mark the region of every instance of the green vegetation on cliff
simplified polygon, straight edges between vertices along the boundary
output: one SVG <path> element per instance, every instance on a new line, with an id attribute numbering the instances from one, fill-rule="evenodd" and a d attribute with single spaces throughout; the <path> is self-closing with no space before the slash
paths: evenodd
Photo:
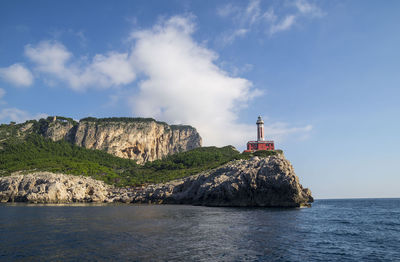
<path id="1" fill-rule="evenodd" d="M 123 122 L 127 123 L 132 122 L 157 122 L 155 119 L 151 118 L 142 118 L 122 117 L 118 117 L 100 118 L 91 117 L 87 117 L 82 119 L 79 121 L 94 122 L 100 123 L 115 122 Z M 165 123 L 163 122 L 158 122 L 161 123 Z"/>
<path id="2" fill-rule="evenodd" d="M 192 126 L 188 125 L 169 125 L 165 122 L 157 121 L 156 120 L 152 118 L 130 117 L 116 117 L 102 118 L 88 117 L 80 120 L 80 121 L 85 122 L 107 123 L 112 122 L 122 122 L 126 123 L 137 122 L 154 122 L 168 126 L 173 130 L 178 129 L 186 129 L 191 128 L 189 129 L 194 129 Z M 59 118 L 58 116 L 57 119 Z"/>
<path id="3" fill-rule="evenodd" d="M 49 116 L 49 117 L 36 120 L 30 120 L 23 123 L 17 124 L 14 121 L 9 124 L 0 124 L 0 143 L 6 139 L 11 138 L 22 138 L 29 133 L 35 133 L 41 135 L 43 135 L 48 127 L 54 124 L 54 116 Z M 164 125 L 168 128 L 173 130 L 196 129 L 189 125 L 168 125 L 167 123 L 158 121 L 152 118 L 130 117 L 118 117 L 102 118 L 88 117 L 82 119 L 78 122 L 71 118 L 60 116 L 56 116 L 56 120 L 58 124 L 65 125 L 71 125 L 75 127 L 78 126 L 79 122 L 91 122 L 98 125 L 100 124 L 115 123 L 135 123 L 139 122 L 146 123 L 153 122 Z M 23 128 L 29 125 L 32 127 L 28 133 Z"/>
<path id="4" fill-rule="evenodd" d="M 43 134 L 48 126 L 53 122 L 53 117 L 48 117 L 45 119 L 43 118 L 39 120 L 30 120 L 20 124 L 16 124 L 12 122 L 9 124 L 0 124 L 0 143 L 8 139 L 17 139 L 15 138 L 23 139 L 27 135 L 31 133 Z M 58 123 L 60 123 L 63 125 L 71 124 L 76 127 L 79 123 L 71 118 L 64 117 L 60 116 L 57 116 Z M 28 126 L 32 127 L 29 132 L 23 129 Z"/>

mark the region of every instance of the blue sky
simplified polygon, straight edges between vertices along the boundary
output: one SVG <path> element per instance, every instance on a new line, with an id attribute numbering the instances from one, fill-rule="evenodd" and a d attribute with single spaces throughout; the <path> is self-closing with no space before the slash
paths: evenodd
<path id="1" fill-rule="evenodd" d="M 84 117 L 137 116 L 150 117 L 176 124 L 191 124 L 199 130 L 206 145 L 222 146 L 232 144 L 242 151 L 247 141 L 256 138 L 255 120 L 259 114 L 265 119 L 267 138 L 274 139 L 278 148 L 282 148 L 293 165 L 303 185 L 310 187 L 316 198 L 379 197 L 400 197 L 400 174 L 397 167 L 399 161 L 400 65 L 400 1 L 312 1 L 253 1 L 0 1 L 0 122 L 20 121 L 50 115 L 62 115 L 79 119 Z"/>

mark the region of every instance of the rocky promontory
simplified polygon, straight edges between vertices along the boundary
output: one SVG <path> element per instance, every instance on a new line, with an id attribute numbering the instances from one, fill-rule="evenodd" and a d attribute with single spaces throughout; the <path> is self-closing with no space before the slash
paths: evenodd
<path id="1" fill-rule="evenodd" d="M 0 178 L 0 201 L 6 202 L 60 203 L 81 202 L 113 202 L 159 204 L 183 204 L 213 206 L 249 206 L 272 207 L 295 207 L 306 206 L 313 201 L 310 190 L 302 187 L 289 161 L 282 155 L 265 157 L 254 157 L 248 160 L 235 160 L 215 169 L 200 173 L 196 175 L 162 184 L 148 185 L 144 187 L 131 189 L 113 187 L 91 178 L 43 172 L 24 175 L 18 174 L 7 177 Z"/>
<path id="2" fill-rule="evenodd" d="M 133 196 L 133 203 L 152 203 L 175 204 L 184 204 L 214 206 L 248 206 L 271 207 L 295 207 L 306 206 L 313 201 L 310 190 L 303 188 L 294 172 L 293 168 L 289 161 L 285 159 L 283 155 L 276 155 L 263 158 L 255 157 L 249 160 L 235 160 L 215 169 L 182 179 L 163 184 L 153 185 L 149 186 L 141 191 L 136 191 Z"/>

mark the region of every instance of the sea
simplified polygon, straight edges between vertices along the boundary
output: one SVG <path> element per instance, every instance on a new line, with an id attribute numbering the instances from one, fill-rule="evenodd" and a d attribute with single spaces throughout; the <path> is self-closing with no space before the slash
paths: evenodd
<path id="1" fill-rule="evenodd" d="M 343 199 L 339 200 L 316 200 L 310 208 L 230 208 L 172 205 L 129 205 L 125 204 L 99 205 L 41 205 L 19 204 L 0 204 L 0 261 L 400 261 L 400 199 Z"/>

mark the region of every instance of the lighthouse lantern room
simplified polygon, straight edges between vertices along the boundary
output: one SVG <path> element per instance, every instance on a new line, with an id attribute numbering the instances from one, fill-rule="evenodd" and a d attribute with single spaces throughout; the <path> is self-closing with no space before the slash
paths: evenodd
<path id="1" fill-rule="evenodd" d="M 257 125 L 257 141 L 249 141 L 247 144 L 247 150 L 243 151 L 245 152 L 254 152 L 260 150 L 265 150 L 263 151 L 271 150 L 275 150 L 274 143 L 274 141 L 266 141 L 264 138 L 264 122 L 261 117 L 262 116 L 259 116 L 256 123 Z"/>

